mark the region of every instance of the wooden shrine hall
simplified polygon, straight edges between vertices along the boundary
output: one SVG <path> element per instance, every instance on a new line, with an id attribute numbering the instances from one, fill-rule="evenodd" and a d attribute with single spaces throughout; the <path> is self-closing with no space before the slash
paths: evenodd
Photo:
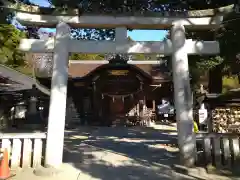
<path id="1" fill-rule="evenodd" d="M 140 119 L 144 116 L 155 116 L 156 105 L 160 102 L 162 97 L 174 98 L 173 97 L 171 78 L 167 65 L 166 60 L 155 61 L 155 65 L 146 61 L 130 61 L 126 60 L 119 55 L 117 55 L 109 61 L 70 61 L 69 66 L 68 91 L 68 99 L 66 117 L 66 123 L 70 123 L 70 121 L 74 121 L 108 125 L 118 123 L 121 119 L 121 123 L 125 123 L 126 120 L 136 121 L 136 119 Z M 51 82 L 50 78 L 37 77 L 40 83 L 50 88 Z M 73 117 L 73 108 L 75 108 L 77 112 L 77 117 Z"/>

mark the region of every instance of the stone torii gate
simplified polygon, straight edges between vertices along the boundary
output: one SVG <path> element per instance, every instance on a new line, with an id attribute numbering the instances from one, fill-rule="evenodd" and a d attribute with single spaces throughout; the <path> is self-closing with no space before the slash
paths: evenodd
<path id="1" fill-rule="evenodd" d="M 70 52 L 85 53 L 123 53 L 127 54 L 142 53 L 147 54 L 156 53 L 172 56 L 172 61 L 174 88 L 174 94 L 178 133 L 178 140 L 180 151 L 181 160 L 182 164 L 190 166 L 193 165 L 195 157 L 195 137 L 193 132 L 192 101 L 191 90 L 189 80 L 188 55 L 192 54 L 205 55 L 213 55 L 219 53 L 219 46 L 218 42 L 212 41 L 194 41 L 185 38 L 185 29 L 209 29 L 216 28 L 220 25 L 223 18 L 221 15 L 212 17 L 179 17 L 181 16 L 157 17 L 129 16 L 91 15 L 92 16 L 84 15 L 49 15 L 35 14 L 41 12 L 35 7 L 35 12 L 23 12 L 17 11 L 16 16 L 17 20 L 23 25 L 29 25 L 45 27 L 56 27 L 56 34 L 55 39 L 44 40 L 30 39 L 23 39 L 20 45 L 20 49 L 27 52 L 38 53 L 53 52 L 53 68 L 50 105 L 48 124 L 46 153 L 45 166 L 57 167 L 62 164 L 66 104 L 68 71 L 68 58 Z M 70 39 L 70 27 L 77 28 L 115 28 L 115 41 L 83 41 Z M 171 29 L 171 40 L 160 42 L 129 42 L 127 39 L 127 28 L 136 29 Z"/>

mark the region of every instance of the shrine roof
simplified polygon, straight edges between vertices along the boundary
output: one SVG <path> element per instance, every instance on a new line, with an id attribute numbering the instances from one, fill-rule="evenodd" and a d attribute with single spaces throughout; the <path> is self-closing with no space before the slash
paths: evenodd
<path id="1" fill-rule="evenodd" d="M 0 66 L 0 92 L 14 91 L 18 91 L 31 89 L 33 84 L 34 84 L 34 80 L 30 77 L 15 70 L 11 68 L 1 65 Z"/>
<path id="2" fill-rule="evenodd" d="M 171 75 L 170 77 L 169 73 L 165 67 L 162 65 L 144 64 L 136 64 L 131 66 L 135 66 L 141 70 L 154 80 L 159 81 L 170 81 L 171 79 Z M 103 64 L 84 64 L 80 63 L 82 64 L 70 64 L 69 67 L 69 76 L 72 78 L 83 78 L 87 76 L 97 68 L 98 68 L 101 66 L 103 66 Z"/>

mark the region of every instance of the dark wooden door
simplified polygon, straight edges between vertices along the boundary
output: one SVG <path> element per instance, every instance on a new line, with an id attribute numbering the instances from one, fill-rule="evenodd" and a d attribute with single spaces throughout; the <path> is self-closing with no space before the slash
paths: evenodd
<path id="1" fill-rule="evenodd" d="M 124 101 L 123 103 L 122 99 L 115 99 L 111 101 L 110 102 L 110 107 L 109 105 L 110 109 L 110 114 L 114 116 L 114 115 L 116 116 L 120 115 L 120 116 L 124 114 Z"/>

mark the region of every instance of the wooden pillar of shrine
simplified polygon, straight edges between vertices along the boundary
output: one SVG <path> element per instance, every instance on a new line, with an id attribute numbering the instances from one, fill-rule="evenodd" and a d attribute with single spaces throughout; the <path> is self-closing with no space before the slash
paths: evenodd
<path id="1" fill-rule="evenodd" d="M 156 110 L 156 101 L 154 100 L 152 100 L 152 111 L 155 112 Z"/>
<path id="2" fill-rule="evenodd" d="M 96 83 L 94 82 L 92 82 L 92 107 L 93 113 L 92 111 L 93 115 L 93 119 L 91 120 L 96 121 L 97 115 L 97 111 L 96 96 Z"/>

